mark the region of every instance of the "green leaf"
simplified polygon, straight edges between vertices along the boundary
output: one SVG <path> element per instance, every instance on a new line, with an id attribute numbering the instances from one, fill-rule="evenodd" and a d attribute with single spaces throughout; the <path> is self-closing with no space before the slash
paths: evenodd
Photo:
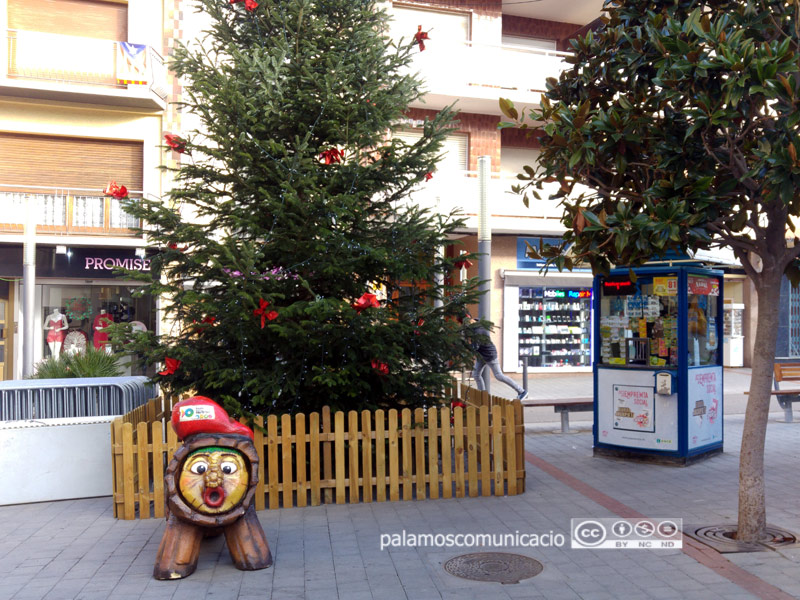
<path id="1" fill-rule="evenodd" d="M 573 153 L 569 160 L 568 165 L 569 168 L 573 168 L 581 159 L 583 155 L 583 148 L 579 148 L 578 150 Z"/>
<path id="2" fill-rule="evenodd" d="M 514 120 L 518 120 L 519 115 L 513 104 L 513 102 L 505 98 L 499 98 L 499 106 L 502 113 L 509 118 Z"/>

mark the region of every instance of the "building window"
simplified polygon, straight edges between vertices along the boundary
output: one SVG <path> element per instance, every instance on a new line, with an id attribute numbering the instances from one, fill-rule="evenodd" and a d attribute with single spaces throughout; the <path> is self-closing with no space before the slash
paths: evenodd
<path id="1" fill-rule="evenodd" d="M 404 37 L 406 42 L 417 32 L 418 26 L 422 26 L 423 31 L 432 31 L 431 36 L 434 36 L 441 49 L 453 43 L 462 43 L 470 40 L 471 34 L 470 28 L 471 14 L 466 12 L 450 12 L 435 10 L 420 9 L 394 5 L 392 11 L 393 20 L 390 25 L 393 40 L 399 41 L 400 37 Z M 431 44 L 429 48 L 435 48 Z"/>
<path id="2" fill-rule="evenodd" d="M 150 296 L 135 297 L 135 287 L 108 283 L 101 285 L 42 285 L 42 356 L 47 357 L 57 353 L 83 351 L 88 345 L 98 349 L 105 348 L 108 343 L 108 336 L 101 331 L 103 325 L 109 323 L 129 323 L 135 331 L 153 330 L 155 326 L 155 309 L 153 300 Z M 135 360 L 131 367 L 131 375 L 145 374 Z M 56 314 L 61 316 L 53 319 Z"/>
<path id="3" fill-rule="evenodd" d="M 465 133 L 458 133 L 455 132 L 447 134 L 440 152 L 443 156 L 437 164 L 436 169 L 443 172 L 462 171 L 468 170 L 469 160 L 469 136 Z M 419 130 L 406 130 L 393 133 L 393 137 L 401 139 L 410 145 L 414 144 L 422 138 L 422 132 Z"/>
<path id="4" fill-rule="evenodd" d="M 505 46 L 515 46 L 529 49 L 548 50 L 553 51 L 557 50 L 557 44 L 556 40 L 532 38 L 518 36 L 504 35 L 502 37 L 502 44 Z"/>

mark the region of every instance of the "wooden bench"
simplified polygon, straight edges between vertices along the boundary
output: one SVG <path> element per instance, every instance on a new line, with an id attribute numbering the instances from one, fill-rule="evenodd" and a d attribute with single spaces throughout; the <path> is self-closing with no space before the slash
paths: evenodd
<path id="1" fill-rule="evenodd" d="M 780 382 L 791 381 L 800 382 L 800 363 L 774 363 L 774 388 L 771 393 L 775 396 L 780 406 L 784 409 L 785 415 L 785 421 L 789 423 L 793 422 L 793 414 L 792 403 L 800 401 L 800 389 L 780 390 Z"/>
<path id="2" fill-rule="evenodd" d="M 594 403 L 593 398 L 574 398 L 562 400 L 555 399 L 553 400 L 522 400 L 523 407 L 553 406 L 554 412 L 560 413 L 561 419 L 561 433 L 570 433 L 569 420 L 569 412 L 590 412 L 594 410 Z"/>

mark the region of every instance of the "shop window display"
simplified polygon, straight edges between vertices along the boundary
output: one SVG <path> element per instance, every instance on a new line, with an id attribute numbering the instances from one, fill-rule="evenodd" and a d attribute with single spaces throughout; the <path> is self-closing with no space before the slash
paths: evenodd
<path id="1" fill-rule="evenodd" d="M 590 348 L 591 289 L 559 289 L 539 287 L 532 288 L 520 288 L 519 333 L 519 355 L 521 360 L 527 360 L 530 367 L 550 367 L 589 366 Z"/>
<path id="2" fill-rule="evenodd" d="M 42 285 L 42 305 L 44 340 L 43 351 L 44 357 L 57 356 L 62 352 L 82 352 L 89 346 L 110 352 L 109 339 L 105 327 L 112 323 L 130 323 L 135 331 L 153 330 L 155 313 L 150 297 L 134 298 L 134 288 L 129 286 L 98 286 Z M 132 365 L 132 374 L 145 374 L 137 372 L 137 365 Z"/>

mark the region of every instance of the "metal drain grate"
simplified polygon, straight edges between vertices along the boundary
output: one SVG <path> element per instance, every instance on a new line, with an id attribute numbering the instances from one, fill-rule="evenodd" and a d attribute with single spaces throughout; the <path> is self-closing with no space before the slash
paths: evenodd
<path id="1" fill-rule="evenodd" d="M 444 569 L 452 575 L 470 580 L 488 582 L 498 582 L 504 584 L 514 584 L 537 575 L 543 571 L 543 564 L 529 557 L 517 554 L 493 552 L 467 554 L 455 557 L 447 561 L 444 565 Z"/>
<path id="2" fill-rule="evenodd" d="M 797 544 L 797 536 L 786 530 L 767 524 L 765 537 L 754 543 L 740 542 L 734 538 L 736 530 L 736 523 L 706 526 L 684 525 L 684 534 L 723 553 L 759 552 Z"/>

